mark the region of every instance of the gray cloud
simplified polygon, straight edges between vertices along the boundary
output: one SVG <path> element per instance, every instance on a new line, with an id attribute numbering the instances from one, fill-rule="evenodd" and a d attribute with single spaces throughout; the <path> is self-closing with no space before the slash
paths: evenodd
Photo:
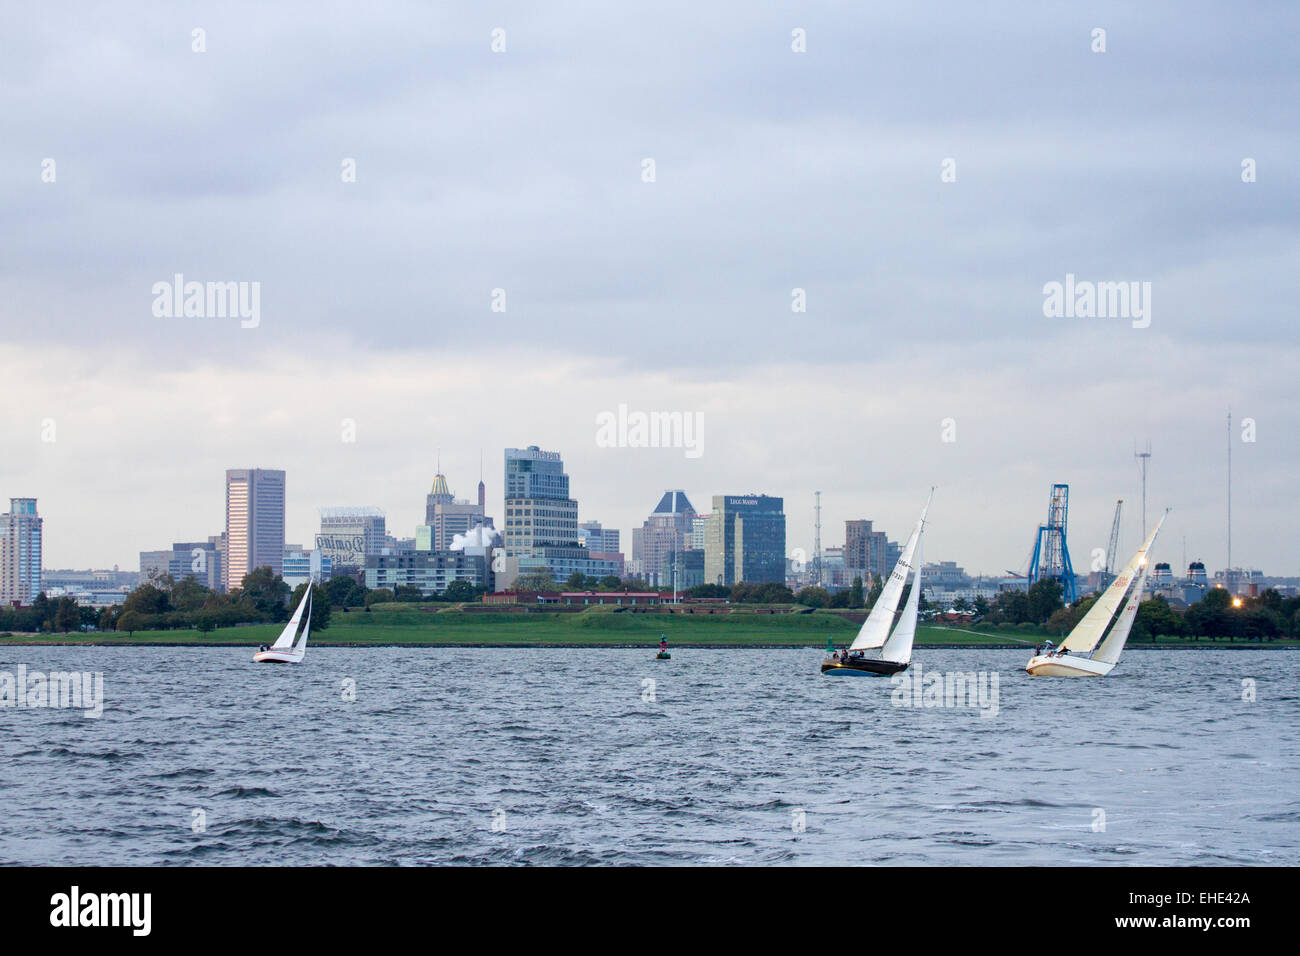
<path id="1" fill-rule="evenodd" d="M 419 359 L 425 372 L 401 398 L 420 408 L 446 392 L 439 377 L 465 353 L 490 354 L 518 388 L 490 388 L 443 445 L 484 446 L 492 475 L 503 444 L 571 444 L 580 499 L 627 529 L 667 485 L 685 486 L 696 501 L 739 484 L 788 495 L 794 544 L 809 524 L 812 486 L 823 488 L 835 519 L 893 512 L 901 528 L 936 471 L 952 491 L 953 556 L 985 571 L 1017 566 L 1020 528 L 1037 520 L 1051 480 L 1079 482 L 1078 522 L 1101 526 L 1130 471 L 1131 441 L 1151 434 L 1158 450 L 1153 482 L 1182 469 L 1168 491 L 1193 540 L 1215 541 L 1218 459 L 1201 459 L 1227 404 L 1279 425 L 1291 417 L 1298 212 L 1295 36 L 1300 14 L 1291 4 L 1258 6 L 1250 18 L 1214 5 L 909 5 L 893 8 L 664 4 L 640 11 L 599 4 L 491 4 L 444 10 L 421 4 L 273 5 L 231 3 L 116 9 L 51 4 L 8 10 L 0 37 L 0 204 L 0 327 L 11 346 L 63 356 L 68 367 L 16 353 L 44 373 L 13 408 L 7 434 L 28 443 L 46 407 L 77 408 L 66 370 L 84 362 L 113 445 L 64 450 L 10 470 L 1 492 L 73 501 L 78 469 L 113 460 L 131 501 L 172 493 L 143 479 L 159 466 L 189 487 L 231 465 L 291 460 L 322 402 L 336 420 L 370 386 L 353 374 Z M 587 420 L 625 400 L 656 408 L 669 393 L 709 410 L 711 452 L 688 468 L 666 455 L 626 466 L 587 447 Z M 1153 327 L 1138 331 L 1117 320 L 1045 320 L 1041 286 L 1070 272 L 1086 279 L 1152 281 Z M 189 279 L 261 281 L 263 325 L 154 318 L 150 287 L 180 271 Z M 429 464 L 410 457 L 412 434 L 383 447 L 383 477 L 340 471 L 340 487 L 301 483 L 300 510 L 346 498 L 415 510 Z M 1241 459 L 1273 512 L 1252 540 L 1244 510 L 1241 551 L 1280 569 L 1296 562 L 1270 526 L 1294 510 L 1279 481 L 1296 470 L 1295 452 L 1262 442 Z M 277 409 L 264 445 L 249 448 L 246 416 L 265 416 L 270 403 L 220 399 L 253 368 L 279 375 L 288 364 L 315 395 Z M 933 419 L 954 405 L 968 424 L 959 456 L 931 457 Z M 87 554 L 130 564 L 132 551 L 197 534 L 159 521 L 122 555 L 108 536 Z M 582 369 L 589 386 L 537 404 L 521 384 L 557 389 L 533 364 Z M 190 423 L 162 445 L 147 424 L 171 395 L 184 395 Z M 408 423 L 425 452 L 449 427 L 435 416 Z M 117 367 L 163 391 L 150 395 L 109 372 Z M 809 53 L 790 53 L 791 28 L 807 29 Z M 1108 53 L 1089 52 L 1089 32 L 1107 28 Z M 791 288 L 807 289 L 809 312 L 790 312 Z M 57 159 L 58 183 L 39 182 L 42 158 Z M 357 159 L 358 183 L 339 182 L 343 157 Z M 489 31 L 506 28 L 508 52 L 491 54 Z M 641 158 L 657 160 L 657 183 L 639 182 Z M 1239 181 L 1245 156 L 1259 161 L 1259 182 Z M 889 389 L 913 389 L 925 404 L 897 404 Z M 943 158 L 957 160 L 957 183 L 938 181 Z M 508 312 L 488 310 L 494 287 L 507 289 Z M 190 52 L 192 28 L 207 30 L 207 53 Z M 216 437 L 220 455 L 196 455 L 193 444 Z M 858 456 L 843 436 L 891 453 Z"/>

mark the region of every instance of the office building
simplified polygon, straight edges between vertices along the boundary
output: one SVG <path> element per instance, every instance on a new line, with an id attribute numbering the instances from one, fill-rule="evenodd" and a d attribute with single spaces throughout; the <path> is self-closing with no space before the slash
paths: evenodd
<path id="1" fill-rule="evenodd" d="M 42 591 L 42 537 L 43 519 L 38 515 L 36 498 L 11 498 L 8 512 L 0 516 L 0 605 L 30 605 Z"/>
<path id="2" fill-rule="evenodd" d="M 371 506 L 346 506 L 319 508 L 320 530 L 315 539 L 315 550 L 321 552 L 322 558 L 328 558 L 332 568 L 342 574 L 346 570 L 359 571 L 364 568 L 366 555 L 381 553 L 385 547 L 386 535 L 386 515 L 381 509 Z"/>
<path id="3" fill-rule="evenodd" d="M 742 581 L 752 583 L 772 582 L 783 583 L 785 579 L 785 518 L 782 498 L 756 494 L 712 496 L 713 510 L 707 526 L 705 554 L 705 578 L 708 583 L 730 586 Z"/>
<path id="4" fill-rule="evenodd" d="M 285 471 L 270 469 L 233 469 L 226 472 L 226 543 L 225 576 L 227 591 L 240 587 L 246 574 L 259 567 L 270 567 L 274 574 L 281 575 L 285 536 Z"/>
<path id="5" fill-rule="evenodd" d="M 873 530 L 872 521 L 863 519 L 846 521 L 844 556 L 845 565 L 850 569 L 857 571 L 867 580 L 867 574 L 877 578 L 887 576 L 892 570 L 893 565 L 889 563 L 887 533 Z"/>
<path id="6" fill-rule="evenodd" d="M 641 527 L 633 530 L 633 542 L 632 559 L 643 579 L 654 586 L 673 587 L 673 560 L 691 547 L 696 512 L 683 490 L 667 490 Z M 677 567 L 678 579 L 682 579 L 682 567 L 679 559 Z"/>
<path id="7" fill-rule="evenodd" d="M 591 576 L 622 575 L 622 560 L 597 557 L 578 540 L 578 502 L 570 496 L 569 480 L 559 453 L 542 450 L 536 445 L 522 449 L 505 449 L 505 506 L 504 549 L 508 558 L 516 559 L 519 575 L 547 572 L 558 582 L 563 582 L 575 573 Z"/>
<path id="8" fill-rule="evenodd" d="M 454 550 L 423 551 L 419 550 L 366 556 L 365 585 L 372 589 L 382 588 L 415 587 L 425 596 L 443 593 L 453 581 L 464 581 L 471 585 L 492 588 L 492 570 L 490 554 L 471 548 Z"/>
<path id="9" fill-rule="evenodd" d="M 166 550 L 140 552 L 140 576 L 145 579 L 155 575 L 170 575 L 175 583 L 192 576 L 199 583 L 214 591 L 225 591 L 224 552 L 223 536 L 209 536 L 206 541 L 186 542 L 175 542 L 170 549 Z"/>
<path id="10" fill-rule="evenodd" d="M 581 522 L 578 527 L 578 543 L 593 553 L 615 554 L 620 552 L 620 530 L 603 528 L 600 522 L 596 521 Z"/>
<path id="11" fill-rule="evenodd" d="M 292 589 L 308 581 L 318 585 L 328 581 L 333 575 L 333 559 L 318 549 L 304 549 L 300 546 L 292 545 L 285 548 L 282 564 L 282 574 L 284 582 Z"/>
<path id="12" fill-rule="evenodd" d="M 477 527 L 493 528 L 493 520 L 485 514 L 485 488 L 480 480 L 479 503 L 455 499 L 443 474 L 439 473 L 436 477 L 430 494 L 426 497 L 426 509 L 425 524 L 417 527 L 415 550 L 448 550 L 455 535 L 462 535 Z"/>

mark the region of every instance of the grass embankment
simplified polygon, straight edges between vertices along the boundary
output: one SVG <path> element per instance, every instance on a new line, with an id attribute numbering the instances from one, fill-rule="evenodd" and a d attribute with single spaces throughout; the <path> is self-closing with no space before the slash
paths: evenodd
<path id="1" fill-rule="evenodd" d="M 743 608 L 729 614 L 699 615 L 617 612 L 607 607 L 567 613 L 464 611 L 459 605 L 394 603 L 376 605 L 370 610 L 334 611 L 328 629 L 311 633 L 310 644 L 344 646 L 650 646 L 664 634 L 672 646 L 721 647 L 763 646 L 824 647 L 829 637 L 839 648 L 851 643 L 859 625 L 834 613 L 762 614 Z M 219 629 L 205 634 L 192 630 L 33 635 L 0 636 L 0 643 L 26 644 L 171 645 L 252 646 L 273 641 L 282 625 L 256 625 Z M 917 646 L 1031 647 L 1044 637 L 1021 632 L 989 633 L 960 628 L 923 625 L 918 629 Z M 1154 646 L 1225 647 L 1260 647 L 1258 643 L 1163 638 Z M 1298 641 L 1277 641 L 1263 646 L 1298 646 Z"/>

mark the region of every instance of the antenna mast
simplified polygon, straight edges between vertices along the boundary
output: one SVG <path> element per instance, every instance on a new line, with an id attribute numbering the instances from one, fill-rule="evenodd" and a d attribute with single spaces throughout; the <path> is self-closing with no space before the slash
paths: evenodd
<path id="1" fill-rule="evenodd" d="M 1138 462 L 1141 471 L 1142 483 L 1142 535 L 1144 542 L 1147 536 L 1146 513 L 1146 484 L 1148 463 L 1152 455 L 1150 442 L 1148 441 L 1145 451 L 1140 452 L 1136 450 L 1136 442 L 1134 456 Z"/>
<path id="2" fill-rule="evenodd" d="M 823 583 L 822 576 L 821 524 L 821 512 L 820 491 L 815 492 L 816 500 L 815 511 L 816 515 L 813 568 L 813 584 L 821 587 Z"/>

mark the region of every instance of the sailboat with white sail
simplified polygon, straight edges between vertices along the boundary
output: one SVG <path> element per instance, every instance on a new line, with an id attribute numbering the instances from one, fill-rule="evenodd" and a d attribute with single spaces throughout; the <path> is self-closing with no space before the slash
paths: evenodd
<path id="1" fill-rule="evenodd" d="M 264 647 L 254 654 L 253 662 L 298 663 L 302 661 L 305 654 L 310 627 L 313 586 L 309 583 L 298 606 L 276 641 L 268 648 Z"/>
<path id="2" fill-rule="evenodd" d="M 1164 521 L 1164 515 L 1147 540 L 1107 589 L 1096 601 L 1058 648 L 1037 654 L 1026 664 L 1026 671 L 1032 676 L 1104 676 L 1112 671 L 1118 662 L 1133 625 L 1144 593 L 1149 570 L 1148 555 Z M 1108 634 L 1106 629 L 1122 603 L 1124 608 Z"/>
<path id="3" fill-rule="evenodd" d="M 930 495 L 896 565 L 854 641 L 847 651 L 831 654 L 821 664 L 821 673 L 836 676 L 865 676 L 894 674 L 905 670 L 910 664 L 918 617 L 921 588 L 921 541 L 934 491 Z M 912 586 L 901 615 L 895 625 L 895 617 L 909 573 L 912 577 Z"/>

